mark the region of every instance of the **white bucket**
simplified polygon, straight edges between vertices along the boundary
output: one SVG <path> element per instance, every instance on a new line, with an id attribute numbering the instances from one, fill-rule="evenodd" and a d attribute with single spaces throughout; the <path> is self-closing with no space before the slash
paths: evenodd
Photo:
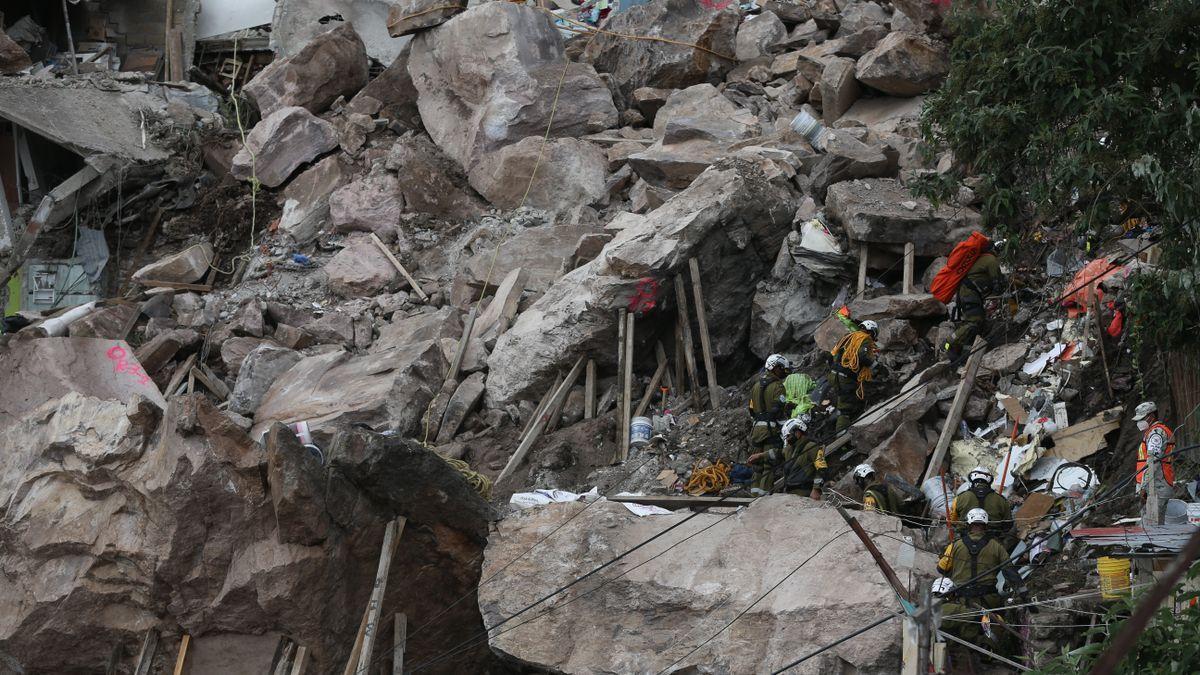
<path id="1" fill-rule="evenodd" d="M 790 124 L 790 128 L 802 135 L 817 149 L 823 151 L 825 146 L 825 139 L 828 132 L 822 123 L 806 111 L 801 110 L 793 119 Z"/>
<path id="2" fill-rule="evenodd" d="M 651 419 L 647 417 L 633 417 L 631 421 L 630 430 L 630 443 L 631 447 L 641 447 L 649 444 L 653 428 Z"/>
<path id="3" fill-rule="evenodd" d="M 1192 525 L 1200 525 L 1200 503 L 1188 503 L 1186 508 L 1187 522 Z"/>

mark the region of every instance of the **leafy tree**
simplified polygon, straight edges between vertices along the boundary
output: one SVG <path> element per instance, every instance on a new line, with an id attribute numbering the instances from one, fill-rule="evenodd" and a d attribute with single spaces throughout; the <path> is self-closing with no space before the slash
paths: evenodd
<path id="1" fill-rule="evenodd" d="M 1130 300 L 1142 331 L 1164 347 L 1192 339 L 1200 323 L 1200 247 L 1200 0 L 992 0 L 985 8 L 954 11 L 946 22 L 953 36 L 950 69 L 945 85 L 927 99 L 922 131 L 931 145 L 950 148 L 965 173 L 978 177 L 986 223 L 1029 242 L 1036 226 L 1017 223 L 1071 226 L 1093 246 L 1122 234 L 1122 223 L 1147 223 L 1161 239 L 1160 273 L 1140 275 Z M 947 195 L 958 175 L 943 179 L 929 179 L 918 189 L 933 198 Z"/>

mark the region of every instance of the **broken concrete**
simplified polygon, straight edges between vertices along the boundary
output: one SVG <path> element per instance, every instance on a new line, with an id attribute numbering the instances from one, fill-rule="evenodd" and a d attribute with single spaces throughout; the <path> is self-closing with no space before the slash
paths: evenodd
<path id="1" fill-rule="evenodd" d="M 344 22 L 335 28 L 316 36 L 294 55 L 277 59 L 261 71 L 243 88 L 243 92 L 255 103 L 265 119 L 282 109 L 299 106 L 314 114 L 323 112 L 340 96 L 350 97 L 367 84 L 368 72 L 367 55 L 362 41 L 351 24 Z"/>
<path id="2" fill-rule="evenodd" d="M 301 166 L 338 146 L 337 134 L 333 125 L 313 115 L 303 107 L 279 107 L 274 112 L 265 118 L 247 135 L 245 145 L 234 158 L 231 172 L 234 177 L 243 180 L 256 180 L 266 187 L 277 187 L 285 181 Z"/>

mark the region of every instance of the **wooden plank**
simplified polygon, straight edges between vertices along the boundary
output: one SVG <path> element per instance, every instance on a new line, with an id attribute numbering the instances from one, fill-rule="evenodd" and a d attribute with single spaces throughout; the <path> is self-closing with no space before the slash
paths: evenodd
<path id="1" fill-rule="evenodd" d="M 666 352 L 661 340 L 656 340 L 655 350 L 656 358 L 659 364 L 668 362 Z M 672 370 L 669 366 L 663 376 L 663 386 L 665 386 L 671 391 L 675 390 L 672 374 Z"/>
<path id="2" fill-rule="evenodd" d="M 674 386 L 673 393 L 677 396 L 683 396 L 686 392 L 686 380 L 685 367 L 683 355 L 683 346 L 682 329 L 678 317 L 674 323 L 673 330 L 675 340 L 674 345 Z"/>
<path id="3" fill-rule="evenodd" d="M 595 415 L 596 399 L 596 365 L 594 359 L 588 359 L 585 371 L 584 398 L 584 419 L 592 419 Z"/>
<path id="4" fill-rule="evenodd" d="M 718 386 L 706 314 L 704 306 L 699 264 L 695 258 L 690 258 L 689 267 L 691 271 L 693 292 L 695 300 L 697 319 L 710 396 L 710 407 L 715 410 L 719 407 L 721 396 L 721 390 Z"/>
<path id="5" fill-rule="evenodd" d="M 134 672 L 134 675 L 146 675 L 149 673 L 156 650 L 159 637 L 157 630 L 151 628 L 146 634 L 143 641 Z"/>
<path id="6" fill-rule="evenodd" d="M 290 673 L 290 675 L 303 675 L 307 665 L 307 648 L 301 644 L 297 649 Z"/>
<path id="7" fill-rule="evenodd" d="M 479 307 L 478 302 L 470 308 L 464 327 L 463 332 L 455 352 L 447 375 L 444 381 L 456 380 L 458 376 L 460 368 L 471 337 Z"/>
<path id="8" fill-rule="evenodd" d="M 677 307 L 679 314 L 678 319 L 681 333 L 684 359 L 686 366 L 692 397 L 692 411 L 699 411 L 699 397 L 700 385 L 697 366 L 695 358 L 695 350 L 688 310 L 687 296 L 683 281 L 683 276 L 680 274 L 675 276 L 675 284 Z"/>
<path id="9" fill-rule="evenodd" d="M 389 261 L 404 277 L 408 282 L 416 294 L 420 297 L 422 301 L 427 301 L 428 297 L 414 278 L 384 244 L 374 232 L 369 235 L 373 242 Z"/>
<path id="10" fill-rule="evenodd" d="M 191 376 L 198 380 L 212 393 L 222 401 L 228 398 L 229 392 L 228 387 L 206 366 L 202 364 L 200 365 L 191 367 L 190 371 Z"/>
<path id="11" fill-rule="evenodd" d="M 548 413 L 536 417 L 533 425 L 512 456 L 502 472 L 493 483 L 499 484 L 512 473 L 521 463 L 545 427 L 548 420 Z M 554 393 L 546 410 L 554 408 L 557 401 L 564 399 L 582 372 L 585 360 L 585 356 L 580 356 L 575 363 L 569 373 Z"/>
<path id="12" fill-rule="evenodd" d="M 733 497 L 672 495 L 621 495 L 605 497 L 610 501 L 633 503 L 656 506 L 673 510 L 692 507 L 711 506 L 717 505 L 724 506 L 731 506 L 748 505 L 754 502 L 756 498 L 750 497 Z"/>
<path id="13" fill-rule="evenodd" d="M 912 242 L 907 242 L 904 249 L 903 278 L 902 292 L 906 295 L 913 294 L 914 290 L 915 254 L 915 244 Z"/>
<path id="14" fill-rule="evenodd" d="M 529 433 L 535 423 L 546 411 L 555 393 L 561 384 L 563 379 L 561 372 L 556 377 L 554 382 L 544 395 L 523 430 L 520 438 L 523 440 Z"/>
<path id="15" fill-rule="evenodd" d="M 393 675 L 402 675 L 404 666 L 404 656 L 406 647 L 407 627 L 406 613 L 397 613 L 394 620 L 393 641 L 393 649 L 392 654 L 393 660 L 392 671 Z"/>
<path id="16" fill-rule="evenodd" d="M 618 351 L 616 393 L 616 404 L 618 416 L 617 425 L 617 436 L 616 440 L 619 454 L 621 445 L 621 428 L 627 425 L 623 415 L 622 393 L 625 389 L 624 384 L 625 379 L 626 343 L 625 335 L 627 326 L 626 315 L 627 311 L 621 308 L 618 312 Z"/>
<path id="17" fill-rule="evenodd" d="M 182 637 L 176 661 L 173 672 L 173 675 L 182 675 L 190 642 L 190 635 L 184 634 Z"/>
<path id="18" fill-rule="evenodd" d="M 1104 342 L 1104 330 L 1101 324 L 1101 317 L 1099 301 L 1095 293 L 1091 293 L 1091 311 L 1093 315 L 1097 341 L 1097 350 L 1100 354 L 1108 397 L 1107 401 L 1113 401 L 1114 395 Z"/>
<path id="19" fill-rule="evenodd" d="M 173 28 L 168 31 L 169 79 L 174 82 L 180 82 L 184 81 L 184 73 L 185 67 L 184 60 L 183 33 L 182 29 L 177 28 Z"/>
<path id="20" fill-rule="evenodd" d="M 188 376 L 192 367 L 196 360 L 197 354 L 193 353 L 179 366 L 173 374 L 172 378 L 163 393 L 165 398 L 172 396 L 183 382 L 183 379 Z"/>
<path id="21" fill-rule="evenodd" d="M 381 549 L 380 559 L 372 593 L 367 610 L 369 615 L 356 671 L 356 675 L 369 675 L 372 656 L 378 632 L 380 614 L 392 558 L 406 522 L 406 518 L 401 516 L 388 523 Z"/>
<path id="22" fill-rule="evenodd" d="M 631 400 L 632 368 L 634 348 L 634 331 L 635 317 L 633 313 L 627 313 L 626 322 L 624 375 L 622 390 L 622 425 L 618 430 L 620 443 L 617 461 L 623 461 L 628 457 L 630 446 Z"/>
<path id="23" fill-rule="evenodd" d="M 642 398 L 632 416 L 637 417 L 642 416 L 645 412 L 653 396 L 658 389 L 660 383 L 667 370 L 668 363 L 664 360 L 659 362 L 658 366 L 650 381 Z"/>
<path id="24" fill-rule="evenodd" d="M 977 336 L 973 345 L 971 354 L 966 363 L 963 377 L 953 400 L 950 412 L 945 422 L 922 481 L 922 485 L 927 480 L 940 473 L 940 468 L 950 444 L 958 427 L 959 422 L 974 385 L 976 375 L 985 350 L 985 342 L 982 337 Z"/>
<path id="25" fill-rule="evenodd" d="M 368 617 L 368 611 L 364 610 L 352 649 L 348 660 L 343 671 L 343 675 L 353 675 L 357 664 L 358 658 L 361 652 L 362 643 L 364 639 Z"/>
<path id="26" fill-rule="evenodd" d="M 860 243 L 858 253 L 859 263 L 856 290 L 857 294 L 861 295 L 865 290 L 867 275 L 867 263 L 869 250 L 867 243 Z"/>
<path id="27" fill-rule="evenodd" d="M 289 669 L 289 664 L 293 657 L 296 644 L 289 639 L 285 638 L 285 644 L 279 659 L 272 672 L 272 675 L 288 675 Z"/>
<path id="28" fill-rule="evenodd" d="M 187 283 L 155 280 L 136 280 L 136 283 L 144 287 L 157 288 L 167 288 L 177 290 L 186 290 L 200 292 L 211 292 L 212 286 L 208 284 Z"/>

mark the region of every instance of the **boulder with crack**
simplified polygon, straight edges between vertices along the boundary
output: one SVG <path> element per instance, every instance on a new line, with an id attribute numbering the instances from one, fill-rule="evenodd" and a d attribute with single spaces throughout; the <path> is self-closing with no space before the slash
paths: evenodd
<path id="1" fill-rule="evenodd" d="M 487 399 L 492 407 L 529 397 L 552 378 L 556 369 L 568 367 L 578 355 L 589 352 L 612 355 L 607 346 L 616 338 L 616 309 L 625 305 L 640 280 L 649 276 L 667 280 L 688 265 L 688 258 L 697 258 L 701 269 L 714 351 L 718 358 L 733 354 L 744 345 L 748 329 L 747 312 L 757 281 L 766 271 L 787 232 L 798 201 L 794 190 L 783 181 L 770 182 L 755 163 L 730 158 L 708 169 L 688 188 L 651 213 L 623 228 L 595 259 L 561 277 L 530 308 L 521 313 L 510 330 L 500 337 L 488 361 Z"/>
<path id="2" fill-rule="evenodd" d="M 896 597 L 871 556 L 834 511 L 802 496 L 774 495 L 757 500 L 745 510 L 727 517 L 721 513 L 636 516 L 619 503 L 603 501 L 587 509 L 580 503 L 553 504 L 519 511 L 504 521 L 505 536 L 490 541 L 485 553 L 484 576 L 515 559 L 497 582 L 480 587 L 479 602 L 486 626 L 492 627 L 550 591 L 690 516 L 696 521 L 666 533 L 653 547 L 627 556 L 622 577 L 576 597 L 570 610 L 549 612 L 532 625 L 494 632 L 489 642 L 495 651 L 527 666 L 560 673 L 635 672 L 691 672 L 768 673 L 842 635 L 899 608 Z M 901 627 L 892 621 L 828 651 L 809 664 L 813 672 L 895 673 L 900 671 Z M 933 569 L 934 556 L 920 551 L 905 565 L 899 519 L 874 513 L 856 515 L 867 531 L 887 533 L 874 539 L 882 554 L 903 579 L 908 571 L 919 575 Z M 517 555 L 559 525 L 565 530 L 541 544 L 550 548 L 534 558 Z M 772 584 L 788 577 L 762 601 L 750 607 Z M 689 652 L 708 635 L 717 635 L 705 649 Z M 671 545 L 679 545 L 656 560 L 649 559 Z M 812 559 L 792 574 L 798 561 Z M 726 631 L 722 629 L 748 608 Z M 700 636 L 682 641 L 680 635 Z"/>
<path id="3" fill-rule="evenodd" d="M 333 125 L 315 116 L 302 107 L 294 106 L 279 108 L 265 118 L 247 135 L 245 145 L 234 157 L 231 172 L 234 177 L 246 181 L 256 180 L 266 187 L 277 187 L 287 180 L 298 168 L 338 146 L 337 133 Z"/>
<path id="4" fill-rule="evenodd" d="M 610 92 L 590 65 L 565 61 L 562 38 L 543 13 L 533 8 L 507 3 L 488 3 L 471 8 L 435 29 L 414 36 L 407 67 L 418 92 L 417 103 L 426 131 L 445 153 L 468 171 L 481 155 L 530 136 L 544 134 L 551 120 L 550 136 L 576 137 L 615 126 L 618 114 Z"/>
<path id="5" fill-rule="evenodd" d="M 332 30 L 322 33 L 313 39 L 294 55 L 273 61 L 246 84 L 243 90 L 259 109 L 264 118 L 283 108 L 295 106 L 303 107 L 313 113 L 321 113 L 340 96 L 351 97 L 368 82 L 368 60 L 364 44 L 350 23 L 342 23 Z"/>

